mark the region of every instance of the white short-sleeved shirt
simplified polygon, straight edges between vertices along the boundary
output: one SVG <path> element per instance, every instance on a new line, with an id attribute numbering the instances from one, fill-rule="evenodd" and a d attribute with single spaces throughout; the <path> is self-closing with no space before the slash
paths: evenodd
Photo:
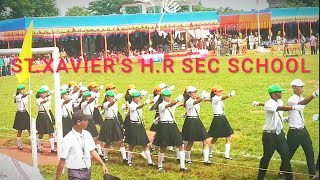
<path id="1" fill-rule="evenodd" d="M 107 101 L 103 103 L 104 113 L 105 111 L 106 118 L 117 118 L 118 112 L 117 102 L 115 102 L 112 106 L 108 107 L 108 106 L 110 103 L 111 102 Z"/>
<path id="2" fill-rule="evenodd" d="M 194 105 L 193 102 L 194 104 L 195 99 L 194 99 L 190 97 L 186 102 L 187 117 L 188 116 L 196 116 L 200 115 L 200 107 L 199 103 Z"/>
<path id="3" fill-rule="evenodd" d="M 79 91 L 76 92 L 72 94 L 69 94 L 69 95 L 72 99 L 73 108 L 74 107 L 78 107 L 79 104 L 77 100 L 78 100 L 79 95 Z"/>
<path id="4" fill-rule="evenodd" d="M 99 105 L 99 101 L 100 93 L 94 92 L 95 91 L 90 91 L 91 95 L 91 97 L 95 97 L 95 100 L 93 102 L 94 107 L 97 108 Z"/>
<path id="5" fill-rule="evenodd" d="M 49 110 L 48 107 L 48 101 L 45 103 L 40 104 L 42 103 L 40 102 L 44 102 L 42 101 L 46 100 L 48 99 L 41 98 L 41 97 L 37 99 L 36 98 L 36 103 L 38 107 L 38 111 L 42 111 Z"/>
<path id="6" fill-rule="evenodd" d="M 94 109 L 94 102 L 92 102 L 88 104 L 88 101 L 85 101 L 81 103 L 81 110 L 83 110 L 84 114 L 87 115 L 93 115 Z"/>
<path id="7" fill-rule="evenodd" d="M 95 148 L 96 147 L 93 139 L 91 135 L 88 131 L 84 130 L 83 129 L 81 134 L 75 130 L 73 128 L 63 139 L 62 141 L 60 158 L 66 159 L 66 167 L 69 169 L 73 169 L 90 168 L 91 166 L 91 153 Z"/>
<path id="8" fill-rule="evenodd" d="M 175 105 L 171 107 L 166 108 L 165 106 L 171 103 L 169 102 L 163 101 L 163 102 L 159 104 L 160 121 L 166 122 L 169 121 L 175 121 L 174 117 L 174 113 L 176 108 L 176 105 Z"/>
<path id="9" fill-rule="evenodd" d="M 224 114 L 224 104 L 222 100 L 222 96 L 220 96 L 214 95 L 216 96 L 212 97 L 211 101 L 212 105 L 213 114 Z"/>
<path id="10" fill-rule="evenodd" d="M 130 120 L 135 122 L 142 121 L 142 108 L 138 109 L 136 108 L 141 105 L 139 104 L 141 103 L 136 104 L 133 100 L 129 105 Z"/>
<path id="11" fill-rule="evenodd" d="M 51 110 L 51 105 L 52 97 L 50 94 L 47 98 L 48 101 L 46 102 L 48 110 Z"/>
<path id="12" fill-rule="evenodd" d="M 82 96 L 78 98 L 79 97 L 76 97 L 75 102 L 74 104 L 73 104 L 75 108 L 79 107 L 79 108 L 82 108 L 78 106 L 80 105 L 80 104 L 81 102 L 83 98 Z"/>
<path id="13" fill-rule="evenodd" d="M 283 111 L 277 111 L 277 109 L 279 106 L 283 106 L 283 102 L 280 98 L 278 101 L 276 101 L 270 98 L 265 104 L 264 107 L 266 117 L 266 121 L 263 130 L 267 130 L 271 131 L 276 130 L 277 124 L 280 122 L 281 129 L 283 129 L 282 118 L 283 120 Z"/>
<path id="14" fill-rule="evenodd" d="M 70 101 L 66 104 L 63 104 L 65 100 L 63 99 L 61 99 L 61 104 L 62 116 L 66 116 L 70 115 L 70 117 L 73 112 L 72 101 Z"/>
<path id="15" fill-rule="evenodd" d="M 18 112 L 19 111 L 24 111 L 28 109 L 26 109 L 28 106 L 28 96 L 26 96 L 22 98 L 23 95 L 21 94 L 17 94 L 19 95 L 15 96 L 15 99 Z"/>
<path id="16" fill-rule="evenodd" d="M 299 129 L 304 127 L 305 125 L 304 119 L 304 115 L 303 111 L 292 110 L 290 111 L 289 112 L 289 118 L 288 123 L 289 121 L 289 127 L 295 128 Z M 299 102 L 303 100 L 304 100 L 304 98 L 294 94 L 294 95 L 289 98 L 288 101 L 288 106 L 298 105 Z"/>
<path id="17" fill-rule="evenodd" d="M 156 95 L 154 98 L 154 103 L 155 103 L 159 100 L 160 96 L 161 95 Z"/>

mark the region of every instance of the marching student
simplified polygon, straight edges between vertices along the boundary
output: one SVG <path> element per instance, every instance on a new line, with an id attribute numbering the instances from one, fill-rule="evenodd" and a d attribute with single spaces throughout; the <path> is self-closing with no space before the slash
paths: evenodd
<path id="1" fill-rule="evenodd" d="M 106 116 L 106 118 L 101 128 L 98 140 L 102 142 L 105 142 L 105 147 L 103 155 L 104 155 L 104 161 L 108 161 L 108 150 L 110 146 L 110 144 L 114 142 L 118 142 L 123 161 L 124 162 L 126 163 L 127 161 L 125 146 L 123 139 L 124 139 L 123 130 L 120 123 L 118 119 L 118 109 L 117 104 L 115 100 L 115 95 L 113 91 L 109 90 L 105 92 L 105 99 L 102 105 Z"/>
<path id="2" fill-rule="evenodd" d="M 21 84 L 17 86 L 16 95 L 14 99 L 14 103 L 15 103 L 17 107 L 17 111 L 15 117 L 13 128 L 17 130 L 17 145 L 19 150 L 23 150 L 22 143 L 22 139 L 21 135 L 23 130 L 27 130 L 30 137 L 30 116 L 27 110 L 28 104 L 28 97 L 31 93 L 31 91 L 25 92 L 25 86 L 22 84 Z"/>
<path id="3" fill-rule="evenodd" d="M 96 97 L 92 97 L 91 92 L 87 91 L 86 90 L 83 94 L 82 102 L 80 104 L 81 110 L 83 110 L 84 114 L 90 116 L 88 127 L 85 129 L 90 132 L 95 142 L 97 151 L 100 156 L 102 156 L 102 153 L 101 146 L 98 140 L 98 132 L 93 118 L 93 114 L 95 103 L 94 104 L 95 98 Z"/>
<path id="4" fill-rule="evenodd" d="M 67 135 L 71 130 L 73 125 L 72 117 L 73 111 L 73 101 L 69 94 L 68 95 L 68 91 L 64 89 L 65 90 L 61 90 L 61 102 L 62 118 L 63 136 L 63 137 Z"/>
<path id="5" fill-rule="evenodd" d="M 211 99 L 213 114 L 213 118 L 208 133 L 212 138 L 211 143 L 209 149 L 209 157 L 212 157 L 212 153 L 214 145 L 216 142 L 218 138 L 224 138 L 226 139 L 225 148 L 225 156 L 224 154 L 225 159 L 233 159 L 230 157 L 231 139 L 231 135 L 234 133 L 227 119 L 224 114 L 224 105 L 223 100 L 225 100 L 231 97 L 235 96 L 235 91 L 233 91 L 227 96 L 222 96 L 223 90 L 220 85 L 217 85 L 212 88 L 211 95 Z"/>
<path id="6" fill-rule="evenodd" d="M 146 156 L 148 162 L 148 166 L 155 166 L 155 165 L 152 160 L 151 157 L 150 151 L 148 146 L 149 140 L 145 130 L 142 118 L 142 109 L 145 105 L 150 103 L 150 99 L 148 99 L 142 104 L 140 104 L 141 97 L 141 93 L 138 91 L 133 91 L 135 92 L 131 93 L 132 98 L 132 102 L 129 104 L 129 108 L 130 118 L 129 124 L 126 130 L 126 135 L 125 142 L 128 143 L 128 166 L 131 167 L 132 165 L 132 152 L 135 146 L 143 146 L 145 156 Z"/>
<path id="7" fill-rule="evenodd" d="M 111 90 L 115 95 L 115 101 L 119 101 L 124 95 L 125 94 L 121 93 L 116 94 L 116 89 L 115 91 L 116 87 L 112 84 L 107 84 L 106 87 L 106 91 Z M 123 118 L 119 111 L 118 110 L 117 118 L 118 116 L 118 120 L 121 126 L 123 125 L 123 122 L 124 124 Z M 116 105 L 117 107 L 117 103 L 115 103 Z"/>
<path id="8" fill-rule="evenodd" d="M 74 110 L 77 105 L 78 107 L 78 104 L 76 100 L 78 99 L 80 93 L 80 89 L 82 86 L 82 82 L 78 83 L 80 84 L 78 86 L 75 81 L 70 81 L 68 84 L 68 88 L 70 92 L 69 93 L 70 98 L 71 96 L 72 102 L 72 106 Z"/>
<path id="9" fill-rule="evenodd" d="M 289 117 L 288 121 L 289 125 L 289 129 L 287 135 L 287 141 L 289 148 L 289 156 L 290 160 L 291 160 L 296 151 L 299 147 L 301 145 L 306 157 L 308 169 L 311 178 L 316 178 L 314 153 L 312 142 L 308 131 L 305 126 L 304 115 L 303 110 L 300 111 L 296 110 L 289 110 Z M 301 79 L 296 79 L 291 82 L 292 89 L 294 94 L 288 99 L 288 106 L 299 105 L 306 105 L 315 98 L 319 96 L 319 90 L 311 94 L 312 95 L 305 99 L 302 96 L 304 84 Z M 283 167 L 281 167 L 280 170 L 283 171 Z"/>
<path id="10" fill-rule="evenodd" d="M 302 105 L 283 106 L 283 101 L 281 100 L 282 94 L 283 89 L 278 85 L 273 85 L 268 88 L 268 92 L 270 96 L 270 98 L 264 105 L 266 120 L 263 130 L 262 143 L 263 141 L 263 156 L 261 159 L 259 167 L 258 180 L 263 180 L 265 176 L 269 163 L 273 155 L 275 150 L 280 154 L 282 162 L 281 162 L 284 172 L 285 170 L 285 175 L 286 179 L 293 179 L 292 170 L 291 168 L 289 148 L 285 135 L 283 131 L 283 123 L 282 125 L 283 117 L 283 111 L 287 111 L 294 110 L 300 111 L 304 109 L 304 106 Z"/>
<path id="11" fill-rule="evenodd" d="M 52 112 L 51 108 L 52 94 L 54 91 L 55 90 L 50 90 L 48 86 L 47 85 L 44 85 L 40 87 L 46 90 L 45 91 L 47 92 L 47 97 L 48 103 L 47 101 L 48 106 L 48 110 L 51 116 L 53 124 L 55 124 L 55 118 Z"/>
<path id="12" fill-rule="evenodd" d="M 189 86 L 187 89 L 187 95 L 184 100 L 185 102 L 185 107 L 187 112 L 186 115 L 187 115 L 184 122 L 182 130 L 182 137 L 184 141 L 188 141 L 188 145 L 185 148 L 186 158 L 186 162 L 191 165 L 191 150 L 194 141 L 202 141 L 203 143 L 203 149 L 204 163 L 206 164 L 210 164 L 209 157 L 209 136 L 203 124 L 200 119 L 200 105 L 199 105 L 206 97 L 205 98 L 205 93 L 201 93 L 200 97 L 197 96 L 197 89 L 193 86 Z"/>
<path id="13" fill-rule="evenodd" d="M 36 96 L 36 103 L 38 107 L 38 115 L 36 119 L 36 131 L 37 129 L 39 135 L 38 138 L 37 142 L 38 152 L 42 153 L 43 152 L 42 145 L 42 139 L 44 134 L 49 134 L 49 138 L 51 150 L 51 153 L 57 153 L 57 152 L 54 147 L 54 139 L 53 135 L 54 131 L 54 122 L 52 117 L 49 111 L 50 102 L 48 99 L 47 91 L 43 88 L 40 88 L 37 93 Z"/>
<path id="14" fill-rule="evenodd" d="M 89 91 L 87 87 L 83 86 L 82 85 L 79 89 L 79 93 L 78 96 L 75 97 L 74 95 L 74 99 L 75 103 L 73 105 L 73 109 L 76 110 L 80 110 L 81 108 L 80 103 L 82 102 L 83 98 L 83 96 L 84 92 Z"/>
<path id="15" fill-rule="evenodd" d="M 158 122 L 159 113 L 158 108 L 159 104 L 162 103 L 163 99 L 161 98 L 161 94 L 162 88 L 160 86 L 156 86 L 158 87 L 155 87 L 153 92 L 154 100 L 150 102 L 153 103 L 154 103 L 152 107 L 148 110 L 152 111 L 150 110 L 155 110 L 156 112 L 154 117 L 154 121 L 151 127 L 150 126 L 150 131 L 155 132 L 156 132 L 156 126 Z"/>
<path id="16" fill-rule="evenodd" d="M 168 89 L 164 89 L 161 94 L 163 99 L 163 102 L 159 104 L 159 108 L 160 120 L 157 129 L 157 134 L 155 137 L 153 144 L 160 146 L 160 150 L 158 158 L 158 167 L 159 171 L 165 170 L 163 168 L 163 164 L 165 153 L 167 146 L 175 146 L 179 148 L 180 166 L 180 171 L 188 171 L 188 170 L 185 166 L 185 155 L 182 138 L 176 123 L 175 121 L 174 112 L 177 105 L 177 101 L 171 101 L 170 96 L 171 98 L 171 93 Z"/>
<path id="17" fill-rule="evenodd" d="M 92 96 L 94 98 L 94 102 L 93 100 L 92 104 L 94 108 L 92 111 L 92 115 L 93 121 L 94 123 L 100 125 L 100 127 L 102 126 L 103 122 L 103 120 L 99 110 L 99 99 L 100 95 L 99 91 L 103 89 L 105 87 L 102 85 L 98 88 L 97 84 L 94 82 L 90 82 L 88 86 L 88 88 L 91 94 L 91 98 Z M 103 154 L 102 153 L 102 151 L 100 143 L 98 143 L 97 139 L 95 139 L 96 141 L 97 150 L 99 155 Z M 90 127 L 90 124 L 89 125 Z"/>
<path id="18" fill-rule="evenodd" d="M 124 107 L 123 105 L 123 109 L 128 109 L 129 104 L 132 102 L 132 98 L 130 94 L 131 93 L 135 90 L 136 92 L 136 87 L 134 85 L 130 84 L 127 88 L 126 94 L 125 95 L 125 99 L 126 103 Z M 130 123 L 130 114 L 129 111 L 126 115 L 123 126 L 124 130 L 126 130 Z M 126 136 L 126 131 L 125 134 Z"/>

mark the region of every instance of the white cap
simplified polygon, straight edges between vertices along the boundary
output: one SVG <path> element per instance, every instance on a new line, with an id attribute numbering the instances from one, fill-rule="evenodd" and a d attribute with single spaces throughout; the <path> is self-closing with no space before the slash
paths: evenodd
<path id="1" fill-rule="evenodd" d="M 159 87 L 162 89 L 166 88 L 168 86 L 164 83 L 160 83 Z"/>
<path id="2" fill-rule="evenodd" d="M 68 90 L 69 89 L 68 85 L 62 85 L 61 88 L 61 90 Z"/>
<path id="3" fill-rule="evenodd" d="M 198 90 L 193 86 L 189 86 L 187 89 L 188 94 L 189 93 L 192 92 L 196 92 Z"/>
<path id="4" fill-rule="evenodd" d="M 89 90 L 88 89 L 88 88 L 84 86 L 81 86 L 79 89 L 79 90 L 84 92 Z"/>
<path id="5" fill-rule="evenodd" d="M 47 85 L 44 85 L 40 87 L 42 88 L 46 91 L 49 91 L 50 90 L 48 86 Z"/>
<path id="6" fill-rule="evenodd" d="M 304 86 L 305 85 L 302 81 L 301 79 L 294 79 L 291 83 L 292 86 Z"/>

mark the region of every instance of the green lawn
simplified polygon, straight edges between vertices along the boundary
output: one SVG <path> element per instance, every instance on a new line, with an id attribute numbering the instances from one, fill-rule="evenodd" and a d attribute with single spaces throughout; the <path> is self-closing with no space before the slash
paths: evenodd
<path id="1" fill-rule="evenodd" d="M 134 64 L 132 73 L 124 73 L 120 70 L 121 66 L 115 66 L 115 73 L 86 73 L 82 71 L 78 73 L 61 73 L 61 83 L 65 84 L 72 80 L 78 82 L 82 81 L 85 85 L 94 80 L 98 85 L 110 83 L 115 84 L 117 92 L 125 93 L 126 87 L 130 84 L 134 84 L 138 89 L 152 92 L 153 88 L 162 82 L 171 85 L 175 85 L 174 96 L 178 96 L 186 86 L 192 85 L 198 88 L 200 92 L 204 90 L 210 91 L 211 87 L 217 84 L 221 85 L 227 94 L 232 90 L 236 90 L 236 96 L 225 101 L 225 113 L 235 132 L 231 148 L 231 156 L 236 160 L 228 161 L 223 159 L 224 143 L 223 138 L 216 143 L 213 161 L 217 164 L 210 166 L 206 166 L 201 163 L 196 163 L 186 166 L 192 171 L 188 174 L 178 173 L 179 165 L 174 160 L 166 159 L 165 167 L 166 173 L 158 173 L 156 169 L 151 169 L 146 166 L 146 161 L 136 155 L 133 161 L 134 166 L 130 168 L 120 163 L 120 156 L 118 152 L 111 153 L 111 161 L 107 164 L 111 174 L 118 176 L 122 179 L 138 179 L 142 178 L 149 179 L 243 179 L 256 179 L 260 159 L 258 157 L 262 155 L 262 129 L 265 121 L 263 108 L 252 107 L 252 101 L 256 100 L 263 102 L 267 101 L 269 97 L 266 89 L 273 84 L 278 84 L 286 90 L 282 93 L 285 104 L 292 93 L 290 83 L 293 79 L 300 78 L 305 82 L 304 97 L 310 96 L 319 86 L 319 56 L 306 55 L 305 60 L 305 68 L 312 71 L 308 73 L 301 73 L 301 63 L 296 73 L 290 73 L 285 70 L 279 73 L 273 73 L 270 68 L 268 73 L 262 72 L 258 73 L 254 70 L 251 74 L 240 71 L 234 74 L 228 71 L 229 66 L 228 61 L 231 57 L 219 57 L 219 73 L 211 73 L 205 68 L 207 73 L 182 73 L 182 60 L 176 60 L 174 66 L 174 73 L 167 72 L 141 73 L 139 64 Z M 0 78 L 0 94 L 1 98 L 0 105 L 1 109 L 0 113 L 1 121 L 0 128 L 12 128 L 16 108 L 13 99 L 18 82 L 14 76 Z M 317 159 L 319 149 L 319 123 L 311 120 L 313 115 L 319 112 L 319 99 L 317 98 L 308 105 L 304 112 L 306 121 L 306 125 L 313 141 L 315 155 Z M 31 86 L 34 92 L 42 85 L 46 84 L 53 89 L 53 75 L 49 73 L 31 75 Z M 305 162 L 305 155 L 300 147 L 294 156 L 292 164 L 294 173 L 307 173 L 307 165 L 301 162 Z M 201 106 L 201 118 L 206 128 L 210 126 L 212 118 L 211 104 L 205 101 Z M 57 166 L 41 166 L 41 171 L 46 179 L 54 179 Z M 154 112 L 150 112 L 146 109 L 142 112 L 147 130 L 151 125 L 153 120 Z M 192 156 L 192 160 L 202 160 L 201 144 L 196 142 Z M 3 142 L 3 143 L 15 145 L 15 131 L 7 130 L 1 130 L 1 136 L 12 136 L 12 140 Z M 276 170 L 280 167 L 279 155 L 275 152 L 274 159 L 270 163 L 269 168 Z M 175 114 L 180 129 L 184 123 L 181 115 L 185 110 L 178 107 Z M 94 165 L 93 170 L 93 179 L 101 179 L 100 168 Z M 32 95 L 33 117 L 36 117 L 37 109 L 34 95 Z M 277 172 L 268 171 L 267 179 L 277 179 Z M 272 55 L 250 55 L 251 58 L 267 58 L 271 61 Z M 308 179 L 307 176 L 295 174 L 295 179 Z M 154 63 L 154 69 L 162 69 L 162 63 Z M 174 151 L 165 155 L 174 156 Z M 157 163 L 157 157 L 153 157 L 154 162 Z M 285 62 L 287 58 L 279 57 Z M 118 104 L 124 103 L 124 98 Z M 289 125 L 285 125 L 286 132 Z M 299 63 L 302 60 L 297 58 Z"/>

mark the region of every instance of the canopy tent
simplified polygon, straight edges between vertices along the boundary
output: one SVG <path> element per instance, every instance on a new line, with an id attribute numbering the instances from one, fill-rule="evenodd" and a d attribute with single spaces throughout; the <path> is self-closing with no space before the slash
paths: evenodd
<path id="1" fill-rule="evenodd" d="M 302 22 L 315 22 L 319 20 L 319 8 L 317 7 L 304 7 L 302 8 L 280 8 L 270 9 L 270 11 L 272 14 L 272 23 L 275 24 L 280 24 L 284 22 L 287 23 L 296 23 L 297 21 Z"/>
<path id="2" fill-rule="evenodd" d="M 256 11 L 244 11 L 246 12 L 241 12 L 228 14 L 220 16 L 220 26 L 221 26 L 227 29 L 233 29 L 237 30 L 246 29 L 257 29 L 258 27 L 257 23 L 258 21 L 258 12 Z M 267 10 L 262 10 L 264 11 L 259 11 L 259 14 L 260 28 L 264 29 L 272 27 L 271 26 L 271 13 Z"/>
<path id="3" fill-rule="evenodd" d="M 23 18 L 10 20 L 0 21 L 0 40 L 21 40 L 24 36 L 25 30 L 30 22 L 33 21 L 34 25 L 34 37 L 41 37 L 48 38 L 77 35 L 92 35 L 117 33 L 126 33 L 136 31 L 142 31 L 153 32 L 156 30 L 161 14 L 129 14 L 125 15 L 117 15 L 95 16 L 80 16 L 72 17 L 74 16 L 56 17 L 43 17 Z M 217 13 L 212 11 L 206 12 L 193 12 L 175 13 L 165 14 L 162 20 L 161 26 L 161 30 L 165 31 L 172 30 L 184 30 L 192 28 L 213 28 L 218 25 L 219 17 Z"/>

